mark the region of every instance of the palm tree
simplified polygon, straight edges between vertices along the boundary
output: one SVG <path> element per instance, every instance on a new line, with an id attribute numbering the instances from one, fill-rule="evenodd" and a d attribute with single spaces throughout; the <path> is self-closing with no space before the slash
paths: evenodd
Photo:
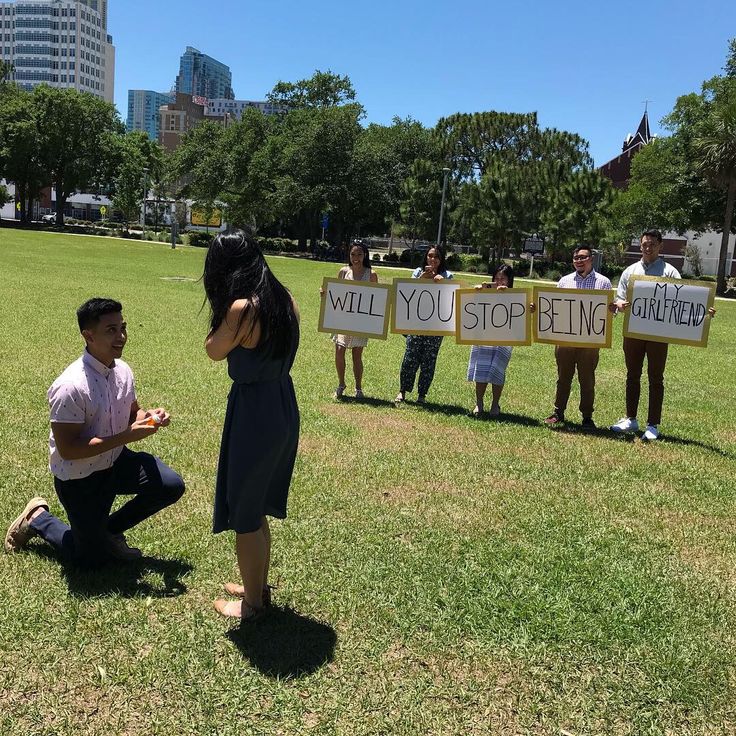
<path id="1" fill-rule="evenodd" d="M 710 113 L 703 122 L 695 142 L 695 149 L 698 156 L 698 167 L 712 184 L 722 190 L 726 189 L 726 204 L 717 276 L 717 293 L 724 294 L 726 287 L 726 264 L 729 238 L 733 222 L 734 206 L 736 199 L 736 78 L 724 78 L 717 93 L 714 97 Z"/>

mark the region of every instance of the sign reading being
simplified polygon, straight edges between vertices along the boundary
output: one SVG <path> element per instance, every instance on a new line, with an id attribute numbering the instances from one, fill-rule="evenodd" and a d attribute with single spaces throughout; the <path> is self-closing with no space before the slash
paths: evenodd
<path id="1" fill-rule="evenodd" d="M 611 325 L 612 314 L 609 310 L 613 295 L 612 291 L 589 289 L 563 289 L 534 287 L 534 301 L 536 305 L 536 315 L 534 321 L 534 341 L 572 347 L 610 347 L 612 334 Z"/>
<path id="2" fill-rule="evenodd" d="M 387 338 L 391 290 L 390 285 L 330 278 L 324 278 L 323 289 L 318 327 L 317 331 L 383 339 Z"/>
<path id="3" fill-rule="evenodd" d="M 715 284 L 647 276 L 633 276 L 629 281 L 627 295 L 629 306 L 625 313 L 624 324 L 624 336 L 658 342 L 667 342 L 705 347 L 707 343 L 710 323 L 708 309 L 714 305 Z"/>
<path id="4" fill-rule="evenodd" d="M 530 292 L 525 289 L 492 289 L 459 289 L 455 292 L 456 340 L 458 344 L 497 345 L 531 345 L 531 329 Z"/>
<path id="5" fill-rule="evenodd" d="M 395 279 L 393 283 L 394 292 L 391 329 L 393 333 L 406 334 L 416 334 L 446 336 L 455 334 L 455 291 L 461 286 L 450 279 L 438 282 L 422 279 Z"/>

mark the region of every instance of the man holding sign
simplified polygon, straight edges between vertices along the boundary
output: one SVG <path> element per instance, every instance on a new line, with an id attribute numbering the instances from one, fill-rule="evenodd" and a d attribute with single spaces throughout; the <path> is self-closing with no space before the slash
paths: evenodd
<path id="1" fill-rule="evenodd" d="M 599 359 L 599 347 L 572 347 L 557 345 L 555 349 L 558 377 L 556 391 L 554 412 L 543 421 L 549 426 L 556 426 L 565 422 L 564 416 L 570 393 L 573 378 L 577 369 L 580 392 L 580 411 L 582 415 L 582 428 L 587 429 L 594 429 L 595 425 L 592 418 L 595 393 L 595 372 Z M 593 267 L 592 248 L 587 245 L 580 245 L 574 249 L 572 258 L 574 271 L 560 279 L 557 286 L 561 289 L 588 289 L 611 290 L 612 286 L 608 278 L 596 272 Z"/>
<path id="2" fill-rule="evenodd" d="M 658 439 L 664 393 L 664 373 L 668 351 L 668 342 L 641 339 L 624 336 L 623 347 L 627 371 L 626 388 L 626 416 L 610 427 L 612 431 L 619 434 L 638 431 L 639 427 L 637 416 L 641 388 L 640 384 L 644 361 L 646 357 L 648 371 L 649 393 L 647 425 L 641 439 L 652 441 Z M 641 260 L 628 267 L 622 274 L 618 285 L 615 303 L 617 310 L 623 311 L 628 307 L 627 294 L 630 279 L 634 276 L 659 277 L 680 280 L 681 276 L 677 270 L 660 257 L 662 242 L 661 232 L 657 230 L 646 230 L 640 238 Z M 716 311 L 711 308 L 708 313 L 713 316 Z"/>

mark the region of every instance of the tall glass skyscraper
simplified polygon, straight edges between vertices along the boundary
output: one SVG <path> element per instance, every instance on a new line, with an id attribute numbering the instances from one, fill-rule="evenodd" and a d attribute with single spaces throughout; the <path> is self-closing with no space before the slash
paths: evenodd
<path id="1" fill-rule="evenodd" d="M 232 75 L 228 66 L 222 63 L 192 47 L 187 47 L 180 60 L 180 70 L 176 80 L 176 92 L 209 99 L 217 98 L 234 99 L 234 94 L 232 88 Z"/>
<path id="2" fill-rule="evenodd" d="M 14 68 L 12 79 L 23 88 L 30 89 L 41 83 L 62 88 L 72 88 L 95 95 L 112 103 L 114 94 L 115 50 L 111 37 L 107 32 L 107 0 L 0 0 L 0 59 L 11 63 Z"/>
<path id="3" fill-rule="evenodd" d="M 157 141 L 159 137 L 160 121 L 159 110 L 161 106 L 171 104 L 175 98 L 172 92 L 163 93 L 147 90 L 128 90 L 128 113 L 126 126 L 128 131 L 145 131 L 151 140 Z"/>

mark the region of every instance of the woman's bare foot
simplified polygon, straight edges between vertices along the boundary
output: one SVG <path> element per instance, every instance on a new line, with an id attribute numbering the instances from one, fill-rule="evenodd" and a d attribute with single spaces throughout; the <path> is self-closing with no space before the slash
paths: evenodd
<path id="1" fill-rule="evenodd" d="M 243 598 L 245 597 L 245 589 L 243 585 L 235 583 L 229 582 L 224 585 L 224 590 L 228 595 Z"/>
<path id="2" fill-rule="evenodd" d="M 236 583 L 229 582 L 224 585 L 224 590 L 228 595 L 241 598 L 245 598 L 245 589 L 243 585 Z M 262 595 L 262 603 L 265 608 L 271 605 L 271 594 L 272 586 L 266 585 L 263 590 Z"/>
<path id="3" fill-rule="evenodd" d="M 229 618 L 238 618 L 242 620 L 252 620 L 260 616 L 263 611 L 263 607 L 253 607 L 244 600 L 230 601 L 223 599 L 216 599 L 214 602 L 215 609 L 222 615 Z"/>

